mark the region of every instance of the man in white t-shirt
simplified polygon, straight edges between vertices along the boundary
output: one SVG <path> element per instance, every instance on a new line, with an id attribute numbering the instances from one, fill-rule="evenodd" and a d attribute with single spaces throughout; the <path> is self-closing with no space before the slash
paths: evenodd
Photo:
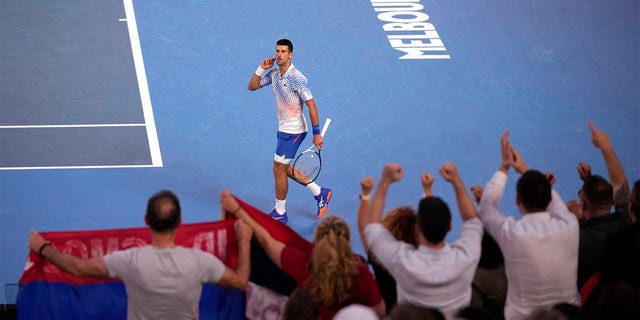
<path id="1" fill-rule="evenodd" d="M 319 126 L 318 111 L 306 78 L 291 62 L 293 55 L 293 43 L 287 39 L 279 39 L 276 45 L 275 57 L 264 59 L 250 79 L 248 85 L 248 90 L 254 91 L 268 85 L 272 85 L 275 96 L 278 121 L 277 144 L 275 152 L 273 169 L 275 184 L 275 205 L 270 214 L 273 219 L 278 220 L 286 224 L 288 220 L 286 209 L 286 199 L 288 192 L 288 177 L 294 178 L 290 161 L 295 158 L 299 146 L 305 138 L 308 131 L 307 123 L 303 109 L 303 104 L 307 105 L 312 126 L 313 142 L 321 151 L 323 144 L 323 139 Z M 317 202 L 317 212 L 316 216 L 319 220 L 325 213 L 332 195 L 332 189 L 321 187 L 314 182 L 308 183 L 300 182 L 312 192 Z M 273 68 L 275 62 L 279 68 Z"/>
<path id="2" fill-rule="evenodd" d="M 537 308 L 548 307 L 560 303 L 581 304 L 576 284 L 578 261 L 579 225 L 576 217 L 569 211 L 560 197 L 551 187 L 554 178 L 537 171 L 528 169 L 519 153 L 512 147 L 508 139 L 508 132 L 504 132 L 501 141 L 502 162 L 499 169 L 485 187 L 479 206 L 479 215 L 486 229 L 499 245 L 504 257 L 508 287 L 504 313 L 506 320 L 525 319 Z M 522 216 L 519 220 L 502 213 L 498 207 L 504 191 L 507 180 L 507 174 L 510 167 L 522 174 L 517 183 L 516 203 Z"/>
<path id="3" fill-rule="evenodd" d="M 478 218 L 474 205 L 453 163 L 445 163 L 439 171 L 444 178 L 451 183 L 455 191 L 458 206 L 463 223 L 458 239 L 450 244 L 444 240 L 451 227 L 451 215 L 447 204 L 439 197 L 429 196 L 421 199 L 418 210 L 418 223 L 416 232 L 418 240 L 418 247 L 398 240 L 380 223 L 387 191 L 391 183 L 399 180 L 404 176 L 401 165 L 392 163 L 385 166 L 369 210 L 369 214 L 363 217 L 365 226 L 364 232 L 371 251 L 395 279 L 397 288 L 397 304 L 408 303 L 423 307 L 436 308 L 444 313 L 448 319 L 452 319 L 456 312 L 470 304 L 472 291 L 471 284 L 480 256 L 483 231 L 482 223 Z"/>
<path id="4" fill-rule="evenodd" d="M 127 295 L 127 319 L 198 319 L 198 307 L 203 283 L 212 283 L 244 291 L 247 285 L 250 271 L 250 243 L 252 235 L 251 229 L 239 219 L 236 223 L 236 233 L 239 245 L 238 267 L 234 270 L 227 267 L 216 257 L 199 249 L 182 247 L 175 244 L 175 233 L 181 222 L 181 212 L 178 198 L 171 191 L 160 191 L 149 199 L 145 220 L 151 230 L 152 244 L 142 247 L 112 252 L 102 257 L 83 259 L 61 252 L 49 244 L 39 233 L 32 231 L 29 240 L 29 248 L 46 258 L 63 271 L 80 277 L 119 278 L 123 281 Z"/>

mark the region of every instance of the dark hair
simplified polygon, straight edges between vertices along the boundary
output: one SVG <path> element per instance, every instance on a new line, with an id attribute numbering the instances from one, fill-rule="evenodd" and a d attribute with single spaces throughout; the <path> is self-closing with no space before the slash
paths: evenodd
<path id="1" fill-rule="evenodd" d="M 319 310 L 313 296 L 309 290 L 302 287 L 298 287 L 293 291 L 285 305 L 282 316 L 282 320 L 315 320 L 319 319 Z"/>
<path id="2" fill-rule="evenodd" d="M 528 170 L 520 177 L 517 183 L 517 194 L 524 208 L 528 212 L 532 212 L 545 211 L 551 201 L 551 184 L 544 174 L 535 170 Z"/>
<path id="3" fill-rule="evenodd" d="M 277 41 L 277 45 L 286 46 L 288 47 L 290 52 L 293 52 L 293 45 L 291 41 L 287 39 L 281 39 Z"/>
<path id="4" fill-rule="evenodd" d="M 613 187 L 606 179 L 601 176 L 597 175 L 591 175 L 585 179 L 581 190 L 581 194 L 589 205 L 597 207 L 606 208 L 610 208 L 613 204 Z"/>
<path id="5" fill-rule="evenodd" d="M 178 197 L 172 192 L 167 190 L 163 190 L 153 195 L 148 201 L 146 216 L 147 223 L 152 230 L 159 233 L 175 230 L 180 223 L 181 211 Z"/>
<path id="6" fill-rule="evenodd" d="M 427 241 L 431 243 L 436 243 L 440 242 L 444 239 L 450 228 L 451 222 L 451 214 L 448 206 L 441 198 L 431 196 L 433 197 L 427 197 L 422 199 L 419 204 L 418 215 L 418 223 L 422 233 Z"/>

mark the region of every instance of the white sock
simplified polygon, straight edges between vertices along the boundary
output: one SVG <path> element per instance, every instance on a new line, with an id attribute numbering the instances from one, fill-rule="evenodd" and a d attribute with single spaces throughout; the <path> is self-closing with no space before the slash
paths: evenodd
<path id="1" fill-rule="evenodd" d="M 321 191 L 321 187 L 314 182 L 311 183 L 305 186 L 312 192 L 312 193 L 314 196 L 318 196 L 319 195 Z"/>
<path id="2" fill-rule="evenodd" d="M 286 213 L 286 199 L 282 200 L 280 200 L 276 199 L 275 206 L 276 211 L 281 215 L 285 215 L 283 214 Z"/>

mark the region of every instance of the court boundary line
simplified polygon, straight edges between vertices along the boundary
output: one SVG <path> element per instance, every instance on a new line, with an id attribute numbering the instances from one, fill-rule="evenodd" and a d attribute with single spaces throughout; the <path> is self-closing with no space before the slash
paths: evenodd
<path id="1" fill-rule="evenodd" d="M 130 168 L 156 168 L 159 166 L 151 165 L 116 165 L 94 166 L 50 166 L 28 167 L 0 167 L 0 171 L 3 170 L 11 171 L 16 170 L 32 170 L 55 169 L 107 169 Z"/>
<path id="2" fill-rule="evenodd" d="M 152 106 L 141 47 L 138 32 L 134 9 L 132 0 L 123 0 L 124 9 L 126 18 L 117 20 L 120 22 L 126 22 L 128 30 L 133 59 L 144 118 L 144 123 L 110 124 L 85 124 L 63 125 L 14 125 L 0 126 L 0 129 L 30 129 L 53 128 L 79 128 L 102 127 L 145 127 L 151 159 L 151 164 L 139 165 L 117 165 L 95 166 L 47 166 L 25 167 L 4 167 L 0 166 L 0 171 L 7 170 L 25 170 L 48 169 L 86 169 L 109 168 L 140 168 L 163 167 L 163 163 L 159 143 Z"/>
<path id="3" fill-rule="evenodd" d="M 146 123 L 131 123 L 129 124 L 84 124 L 62 125 L 14 125 L 0 126 L 0 129 L 31 129 L 52 128 L 81 128 L 104 127 L 135 127 L 146 126 Z"/>
<path id="4" fill-rule="evenodd" d="M 136 73 L 143 112 L 146 128 L 152 163 L 151 167 L 162 167 L 163 165 L 157 133 L 150 95 L 142 53 L 138 32 L 137 24 L 133 4 L 133 0 L 123 0 L 126 18 Z"/>

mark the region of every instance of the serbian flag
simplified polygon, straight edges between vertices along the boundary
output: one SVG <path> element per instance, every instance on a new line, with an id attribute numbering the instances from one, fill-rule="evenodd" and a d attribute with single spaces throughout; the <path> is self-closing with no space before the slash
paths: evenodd
<path id="1" fill-rule="evenodd" d="M 104 279 L 73 276 L 62 271 L 36 253 L 30 252 L 19 285 L 17 300 L 18 317 L 22 320 L 41 319 L 126 319 L 127 299 L 124 284 L 118 279 Z M 273 264 L 257 242 L 253 241 L 251 247 L 251 274 L 249 288 L 244 292 L 210 284 L 204 285 L 199 305 L 200 319 L 276 319 L 281 314 L 288 295 L 295 289 L 295 281 Z M 135 228 L 63 232 L 45 232 L 41 233 L 57 250 L 82 258 L 101 257 L 113 251 L 148 245 L 151 241 L 150 230 L 146 228 Z M 226 219 L 221 221 L 181 225 L 176 233 L 176 244 L 185 247 L 194 247 L 214 255 L 234 270 L 238 259 L 238 246 L 234 228 L 235 217 L 226 213 Z M 238 199 L 239 203 L 252 217 L 266 228 L 275 238 L 288 244 L 304 250 L 311 250 L 311 244 L 287 226 L 272 219 L 264 213 Z"/>

